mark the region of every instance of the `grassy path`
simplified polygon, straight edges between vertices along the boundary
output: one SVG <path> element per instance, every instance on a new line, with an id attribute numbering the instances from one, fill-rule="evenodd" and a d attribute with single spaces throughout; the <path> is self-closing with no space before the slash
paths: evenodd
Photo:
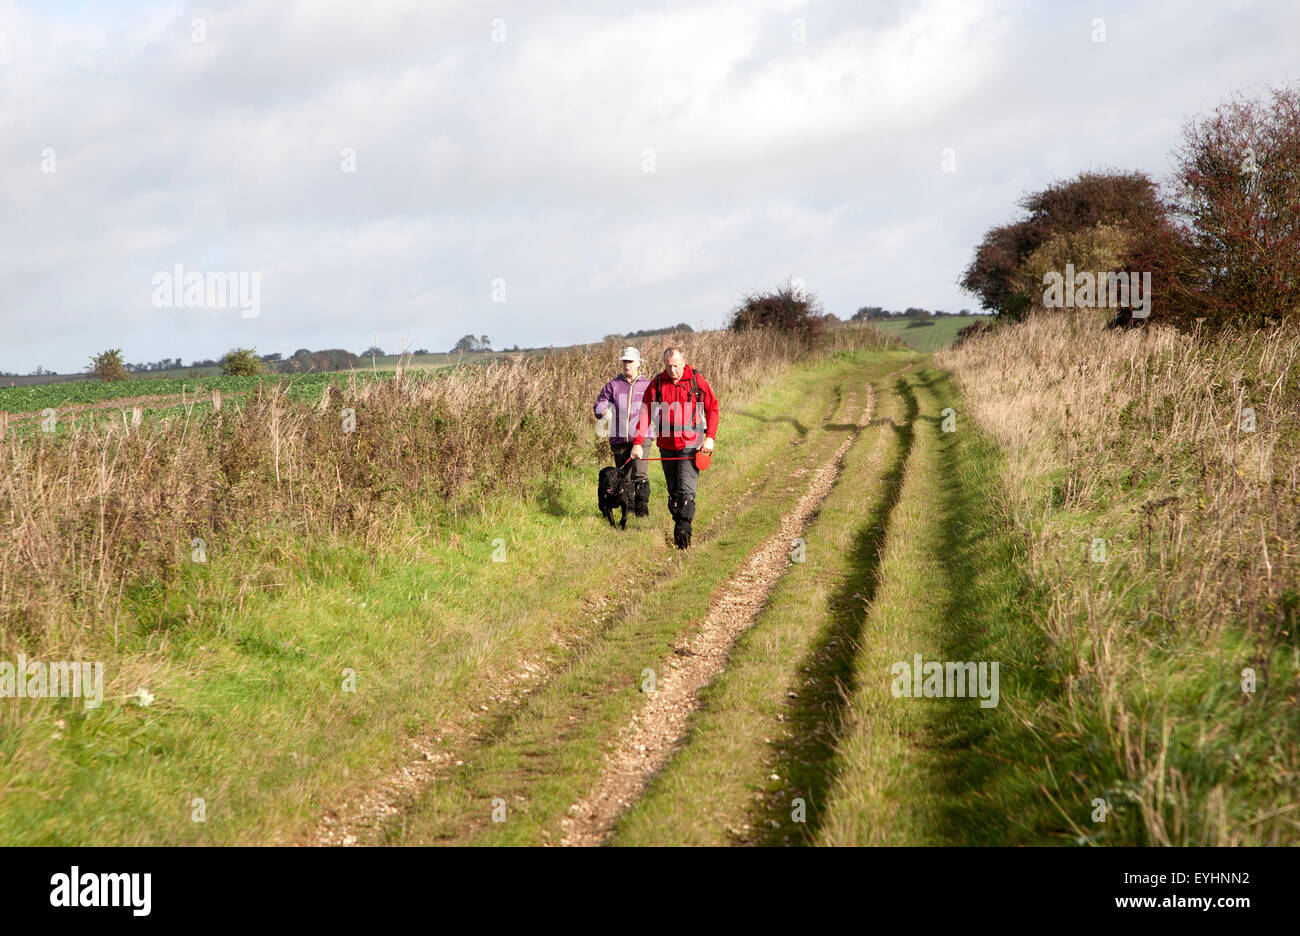
<path id="1" fill-rule="evenodd" d="M 860 600 L 873 588 L 875 561 L 887 518 L 897 496 L 902 463 L 910 443 L 912 413 L 890 377 L 875 379 L 876 414 L 843 461 L 841 475 L 806 535 L 804 558 L 779 584 L 755 627 L 738 640 L 728 670 L 706 692 L 687 744 L 618 825 L 615 844 L 729 844 L 755 840 L 748 812 L 774 771 L 787 778 L 786 759 L 816 765 L 828 762 L 842 684 L 861 623 Z M 783 737 L 803 739 L 805 748 L 775 759 L 772 745 Z M 823 797 L 808 794 L 826 780 L 813 771 L 799 789 L 816 806 Z"/>
<path id="2" fill-rule="evenodd" d="M 843 473 L 807 537 L 807 562 L 781 582 L 756 626 L 738 642 L 728 671 L 708 690 L 685 746 L 623 819 L 612 842 L 619 844 L 953 844 L 1043 842 L 1065 834 L 1058 816 L 1038 788 L 1044 770 L 1031 724 L 1034 701 L 1054 689 L 1042 664 L 1047 655 L 1028 615 L 1035 597 L 1027 591 L 1015 537 L 993 510 L 998 468 L 996 453 L 968 427 L 942 432 L 943 409 L 961 405 L 945 374 L 927 367 L 877 387 L 880 417 L 845 460 Z M 998 705 L 982 709 L 977 698 L 902 698 L 893 696 L 891 666 L 919 654 L 927 661 L 997 661 L 1000 675 Z"/>
<path id="3" fill-rule="evenodd" d="M 927 320 L 873 321 L 872 326 L 897 339 L 913 349 L 925 353 L 938 351 L 950 347 L 961 329 L 976 322 L 987 322 L 990 317 L 982 315 L 938 317 Z"/>
<path id="4" fill-rule="evenodd" d="M 819 844 L 1007 844 L 1041 840 L 1053 830 L 1036 783 L 1040 770 L 1032 762 L 1033 741 L 1019 716 L 1050 688 L 1040 664 L 1045 652 L 1029 612 L 1034 600 L 1020 571 L 1024 567 L 1013 532 L 996 517 L 996 456 L 968 425 L 943 432 L 943 411 L 958 401 L 947 375 L 927 368 L 912 385 L 919 409 L 912 447 L 880 560 L 879 580 L 855 668 L 856 678 L 836 753 L 835 776 L 825 812 L 808 832 Z M 901 685 L 891 667 L 900 662 L 912 671 L 917 653 L 924 662 L 967 662 L 998 667 L 998 682 L 965 688 L 965 698 L 919 697 L 923 687 Z"/>

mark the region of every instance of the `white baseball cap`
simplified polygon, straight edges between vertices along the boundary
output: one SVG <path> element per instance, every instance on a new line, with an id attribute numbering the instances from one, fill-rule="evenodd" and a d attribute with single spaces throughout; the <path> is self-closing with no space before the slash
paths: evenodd
<path id="1" fill-rule="evenodd" d="M 620 360 L 625 361 L 630 361 L 641 362 L 641 357 L 637 348 L 629 346 L 630 347 L 625 348 L 621 356 Z"/>

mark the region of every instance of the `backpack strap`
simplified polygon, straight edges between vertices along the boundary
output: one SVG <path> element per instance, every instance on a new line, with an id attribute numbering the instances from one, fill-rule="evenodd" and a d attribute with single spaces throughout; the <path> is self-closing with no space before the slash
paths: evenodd
<path id="1" fill-rule="evenodd" d="M 702 414 L 699 408 L 705 401 L 697 380 L 698 373 L 693 369 L 691 381 L 693 390 L 692 396 L 693 404 L 693 424 L 698 426 L 701 421 Z"/>

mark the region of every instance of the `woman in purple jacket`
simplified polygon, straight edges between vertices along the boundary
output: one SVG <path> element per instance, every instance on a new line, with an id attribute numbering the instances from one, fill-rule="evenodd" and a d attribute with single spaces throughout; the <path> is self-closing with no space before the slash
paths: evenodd
<path id="1" fill-rule="evenodd" d="M 649 378 L 640 376 L 641 358 L 636 347 L 626 347 L 621 357 L 623 372 L 606 383 L 594 404 L 594 415 L 598 423 L 598 433 L 605 435 L 604 427 L 608 426 L 608 437 L 615 465 L 621 468 L 627 463 L 630 457 L 643 395 L 650 382 Z M 649 515 L 649 485 L 646 459 L 635 459 L 631 476 L 635 487 L 634 516 L 644 517 Z M 610 419 L 602 425 L 599 421 L 605 420 L 608 410 Z"/>

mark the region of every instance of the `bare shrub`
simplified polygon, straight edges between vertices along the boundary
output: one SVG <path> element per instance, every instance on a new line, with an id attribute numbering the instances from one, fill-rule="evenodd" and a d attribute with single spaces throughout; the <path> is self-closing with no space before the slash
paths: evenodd
<path id="1" fill-rule="evenodd" d="M 767 330 L 795 338 L 808 347 L 815 346 L 823 336 L 826 328 L 825 313 L 816 295 L 796 287 L 790 279 L 773 291 L 757 291 L 746 293 L 739 304 L 731 312 L 729 328 L 733 331 Z"/>

